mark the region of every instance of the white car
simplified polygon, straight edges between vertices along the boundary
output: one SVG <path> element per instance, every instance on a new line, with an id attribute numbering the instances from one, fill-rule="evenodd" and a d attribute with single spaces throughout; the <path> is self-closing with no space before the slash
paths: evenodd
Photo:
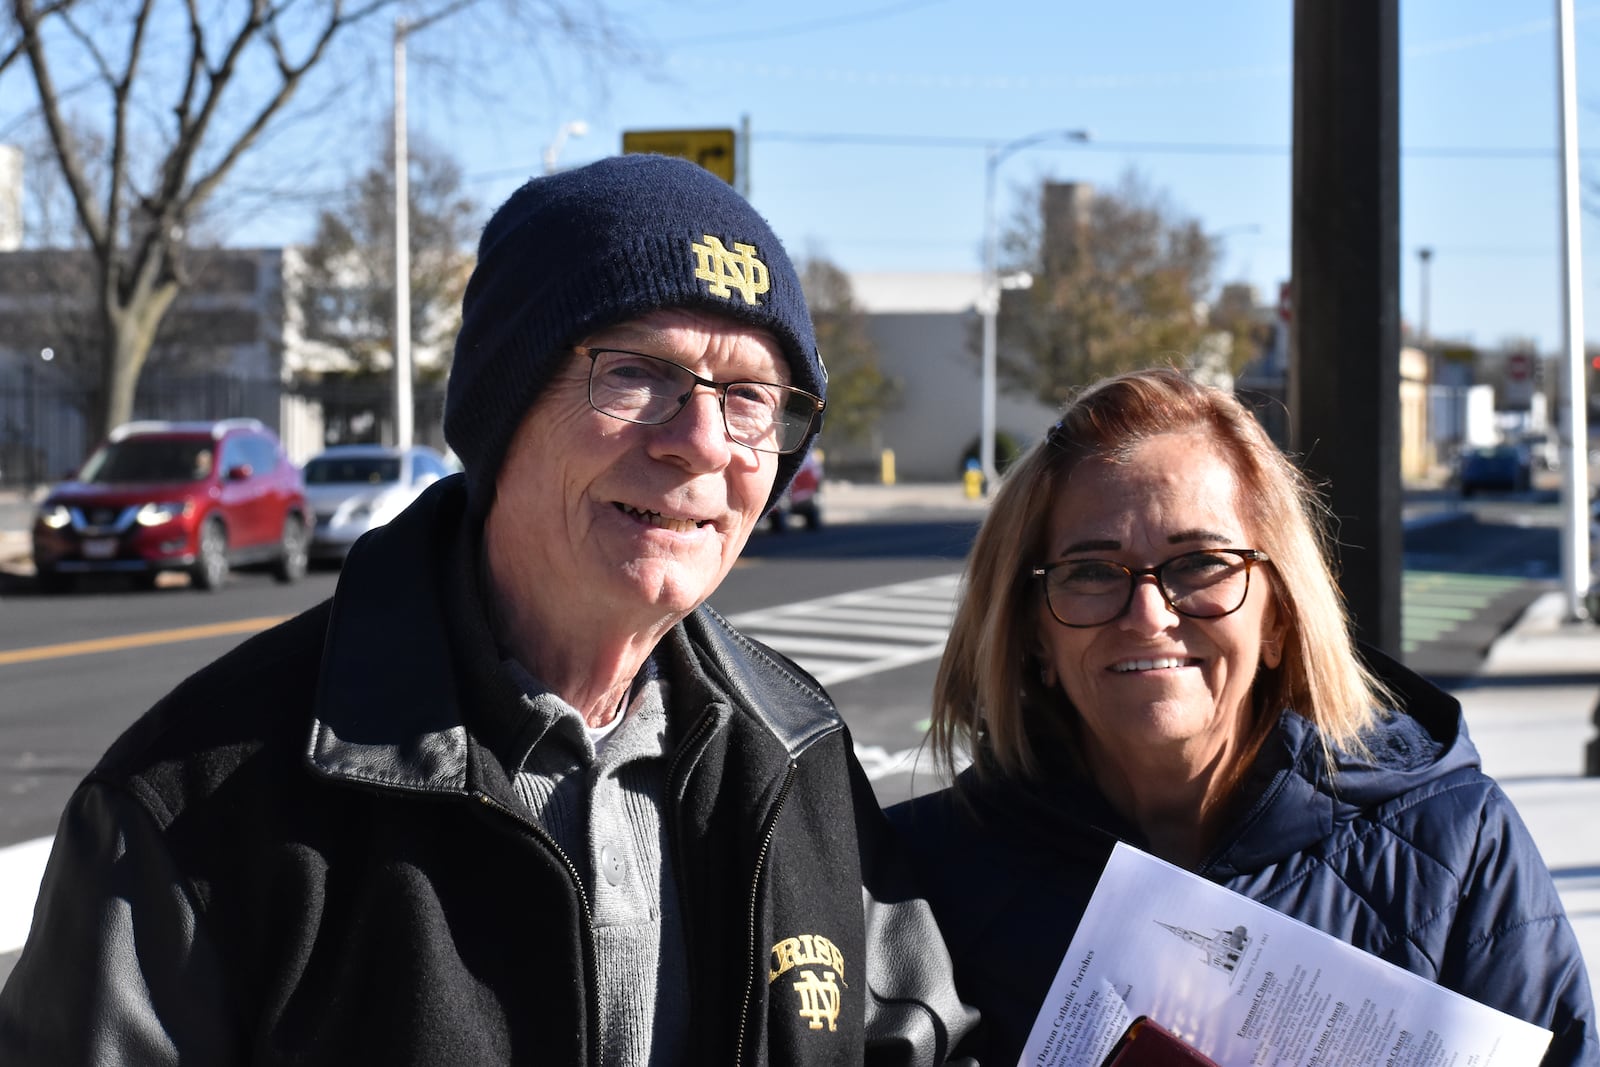
<path id="1" fill-rule="evenodd" d="M 303 469 L 306 497 L 316 519 L 309 554 L 314 561 L 342 562 L 356 540 L 370 530 L 387 523 L 409 505 L 429 485 L 452 472 L 439 452 L 424 445 L 403 449 L 379 445 L 332 446 L 307 462 Z"/>

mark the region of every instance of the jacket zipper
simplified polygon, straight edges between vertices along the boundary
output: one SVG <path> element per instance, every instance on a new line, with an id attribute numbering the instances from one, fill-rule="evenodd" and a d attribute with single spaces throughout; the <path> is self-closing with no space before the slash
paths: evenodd
<path id="1" fill-rule="evenodd" d="M 687 892 L 687 884 L 682 880 L 689 869 L 685 862 L 684 837 L 679 824 L 685 798 L 685 784 L 679 772 L 687 758 L 701 746 L 704 738 L 712 732 L 717 722 L 716 710 L 707 710 L 695 721 L 669 759 L 666 777 L 670 812 L 663 811 L 663 826 L 667 828 L 676 876 L 680 881 L 680 893 Z M 685 905 L 680 908 L 685 950 L 689 957 L 689 972 L 692 978 L 695 973 L 695 957 L 700 941 L 691 925 L 694 921 L 693 909 Z"/>
<path id="2" fill-rule="evenodd" d="M 598 1004 L 598 975 L 592 963 L 592 943 L 593 917 L 590 902 L 581 877 L 574 863 L 556 841 L 540 826 L 527 820 L 485 793 L 479 792 L 473 794 L 483 807 L 510 820 L 545 846 L 557 857 L 566 869 L 577 894 L 585 921 L 591 951 L 585 953 L 584 965 L 586 986 L 590 994 L 588 998 L 589 1032 L 591 1039 L 589 1043 L 589 1059 L 591 1063 L 598 1062 L 598 1043 L 601 1032 Z"/>
<path id="3" fill-rule="evenodd" d="M 797 772 L 797 763 L 790 761 L 787 772 L 764 829 L 751 881 L 747 925 L 747 941 L 750 968 L 741 1009 L 735 1063 L 743 1063 L 753 993 L 759 974 L 757 942 L 757 904 L 759 887 L 770 846 L 775 833 L 777 820 L 783 808 Z"/>

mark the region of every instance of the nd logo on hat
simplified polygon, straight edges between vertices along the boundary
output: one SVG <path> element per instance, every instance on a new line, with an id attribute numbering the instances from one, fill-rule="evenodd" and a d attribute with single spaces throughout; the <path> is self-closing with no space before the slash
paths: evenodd
<path id="1" fill-rule="evenodd" d="M 718 238 L 707 234 L 702 237 L 703 242 L 690 245 L 697 262 L 695 278 L 709 282 L 708 293 L 726 299 L 731 299 L 733 288 L 738 290 L 745 304 L 752 306 L 759 306 L 757 297 L 768 292 L 770 287 L 768 267 L 758 259 L 755 246 L 735 241 L 731 253 Z"/>

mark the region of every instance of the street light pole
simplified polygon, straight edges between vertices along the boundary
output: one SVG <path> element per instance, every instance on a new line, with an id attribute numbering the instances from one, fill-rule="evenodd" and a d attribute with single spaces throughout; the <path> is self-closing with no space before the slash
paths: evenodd
<path id="1" fill-rule="evenodd" d="M 405 449 L 413 443 L 414 406 L 412 396 L 413 378 L 410 323 L 411 309 L 409 239 L 409 156 L 407 138 L 406 74 L 406 42 L 408 36 L 474 4 L 477 0 L 455 0 L 424 18 L 409 22 L 403 17 L 395 18 L 393 40 L 393 116 L 395 273 L 394 326 L 395 401 L 395 445 Z"/>
<path id="2" fill-rule="evenodd" d="M 1420 290 L 1419 319 L 1419 341 L 1424 351 L 1428 350 L 1430 342 L 1429 326 L 1430 306 L 1430 268 L 1433 251 L 1430 247 L 1425 246 L 1418 249 Z"/>
<path id="3" fill-rule="evenodd" d="M 409 190 L 406 100 L 406 38 L 411 27 L 403 17 L 397 17 L 394 24 L 393 80 L 394 105 L 393 113 L 395 277 L 394 308 L 395 446 L 403 449 L 412 446 L 414 410 L 412 391 L 413 379 L 410 324 Z"/>
<path id="4" fill-rule="evenodd" d="M 543 158 L 543 174 L 550 175 L 556 173 L 558 156 L 568 137 L 581 137 L 586 135 L 588 131 L 587 123 L 582 120 L 575 120 L 563 124 L 558 130 L 551 143 L 545 147 Z"/>
<path id="5" fill-rule="evenodd" d="M 986 156 L 984 198 L 984 263 L 979 308 L 982 320 L 981 408 L 979 454 L 986 495 L 997 482 L 995 450 L 997 383 L 997 319 L 1002 285 L 998 272 L 997 236 L 995 214 L 995 187 L 998 168 L 1010 156 L 1023 149 L 1042 142 L 1057 139 L 1080 143 L 1089 142 L 1091 134 L 1086 130 L 1050 130 L 1029 135 L 988 149 Z"/>

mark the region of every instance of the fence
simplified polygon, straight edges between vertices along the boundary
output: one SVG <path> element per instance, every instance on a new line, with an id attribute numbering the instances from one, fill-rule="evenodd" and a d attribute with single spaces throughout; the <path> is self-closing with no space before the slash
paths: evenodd
<path id="1" fill-rule="evenodd" d="M 207 421 L 231 417 L 255 417 L 279 434 L 291 459 L 300 464 L 329 444 L 393 441 L 393 388 L 372 382 L 283 383 L 273 380 L 236 378 L 223 375 L 185 376 L 147 374 L 136 391 L 133 418 Z M 79 466 L 99 439 L 88 414 L 94 410 L 98 391 L 41 374 L 0 382 L 0 486 L 29 488 L 61 479 Z M 442 448 L 443 385 L 419 385 L 413 391 L 416 442 Z"/>

